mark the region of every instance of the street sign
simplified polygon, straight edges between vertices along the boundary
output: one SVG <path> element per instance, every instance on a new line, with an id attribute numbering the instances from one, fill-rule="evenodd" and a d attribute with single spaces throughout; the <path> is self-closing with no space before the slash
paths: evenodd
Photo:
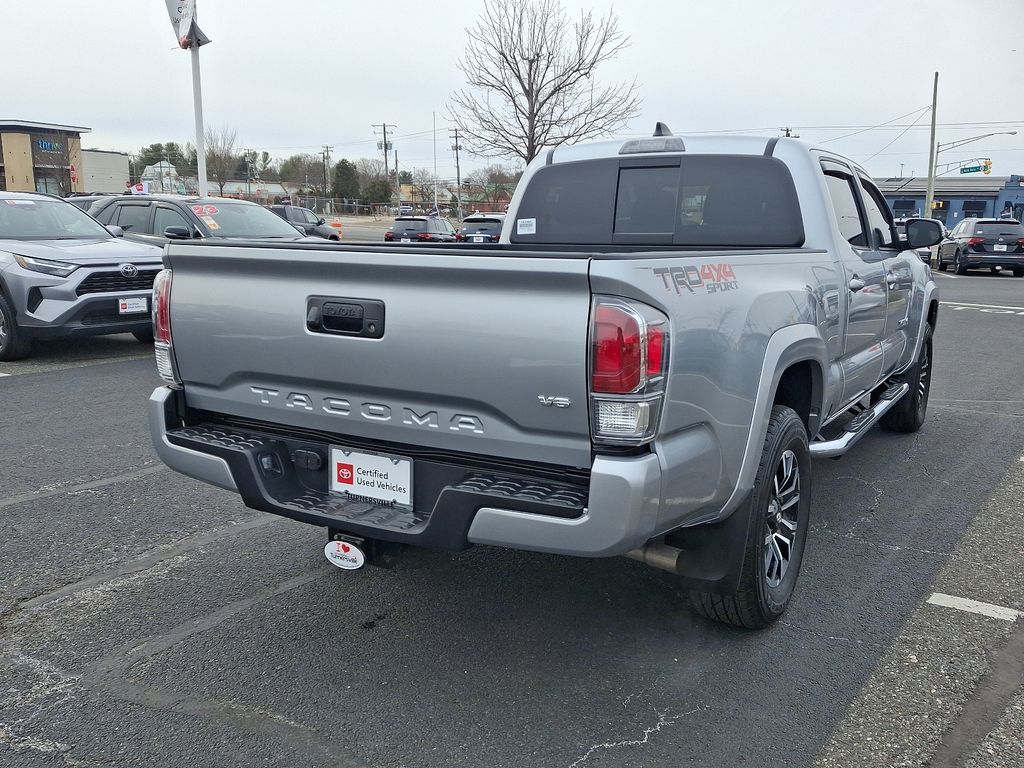
<path id="1" fill-rule="evenodd" d="M 78 182 L 78 176 L 76 166 L 72 163 L 69 168 L 70 181 L 74 184 Z"/>
<path id="2" fill-rule="evenodd" d="M 982 166 L 978 165 L 973 166 L 966 166 L 959 169 L 961 174 L 973 173 L 982 171 Z"/>

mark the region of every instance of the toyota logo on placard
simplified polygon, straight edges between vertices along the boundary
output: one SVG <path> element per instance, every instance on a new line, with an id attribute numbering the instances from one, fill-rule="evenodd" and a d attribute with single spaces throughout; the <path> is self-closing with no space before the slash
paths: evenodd
<path id="1" fill-rule="evenodd" d="M 131 264 L 124 264 L 120 266 L 119 270 L 122 276 L 129 278 L 136 277 L 138 274 L 138 269 L 135 265 Z"/>

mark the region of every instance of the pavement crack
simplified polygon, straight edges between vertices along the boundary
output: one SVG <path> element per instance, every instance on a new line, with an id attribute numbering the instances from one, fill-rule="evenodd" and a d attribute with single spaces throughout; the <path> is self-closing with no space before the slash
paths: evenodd
<path id="1" fill-rule="evenodd" d="M 613 742 L 608 741 L 595 744 L 589 747 L 585 753 L 570 764 L 569 768 L 577 768 L 587 762 L 593 754 L 600 751 L 642 746 L 648 743 L 652 735 L 658 733 L 665 727 L 676 723 L 680 720 L 691 715 L 708 710 L 707 706 L 701 705 L 683 713 L 672 715 L 670 709 L 660 711 L 655 708 L 654 713 L 657 719 L 653 725 L 644 728 L 642 736 Z"/>

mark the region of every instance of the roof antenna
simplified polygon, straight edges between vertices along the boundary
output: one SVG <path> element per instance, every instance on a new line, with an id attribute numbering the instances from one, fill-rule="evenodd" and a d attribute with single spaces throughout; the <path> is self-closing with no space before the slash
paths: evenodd
<path id="1" fill-rule="evenodd" d="M 656 123 L 656 127 L 653 135 L 656 137 L 665 136 L 672 136 L 673 134 L 667 125 L 660 121 Z"/>

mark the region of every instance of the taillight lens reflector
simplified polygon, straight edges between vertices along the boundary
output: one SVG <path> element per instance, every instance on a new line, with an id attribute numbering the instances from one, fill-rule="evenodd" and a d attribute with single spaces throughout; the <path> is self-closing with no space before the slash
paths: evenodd
<path id="1" fill-rule="evenodd" d="M 592 391 L 598 393 L 623 394 L 633 392 L 641 384 L 642 356 L 640 323 L 637 317 L 618 306 L 598 304 L 595 313 L 593 347 Z"/>
<path id="2" fill-rule="evenodd" d="M 649 378 L 662 374 L 663 370 L 665 346 L 665 331 L 664 326 L 649 326 L 647 333 L 647 359 L 646 372 Z"/>
<path id="3" fill-rule="evenodd" d="M 973 237 L 968 239 L 967 244 L 970 245 L 976 245 L 984 243 L 984 238 L 980 237 Z"/>
<path id="4" fill-rule="evenodd" d="M 155 341 L 167 344 L 172 343 L 169 304 L 172 279 L 172 272 L 166 269 L 159 272 L 156 276 L 153 287 L 153 329 Z"/>

